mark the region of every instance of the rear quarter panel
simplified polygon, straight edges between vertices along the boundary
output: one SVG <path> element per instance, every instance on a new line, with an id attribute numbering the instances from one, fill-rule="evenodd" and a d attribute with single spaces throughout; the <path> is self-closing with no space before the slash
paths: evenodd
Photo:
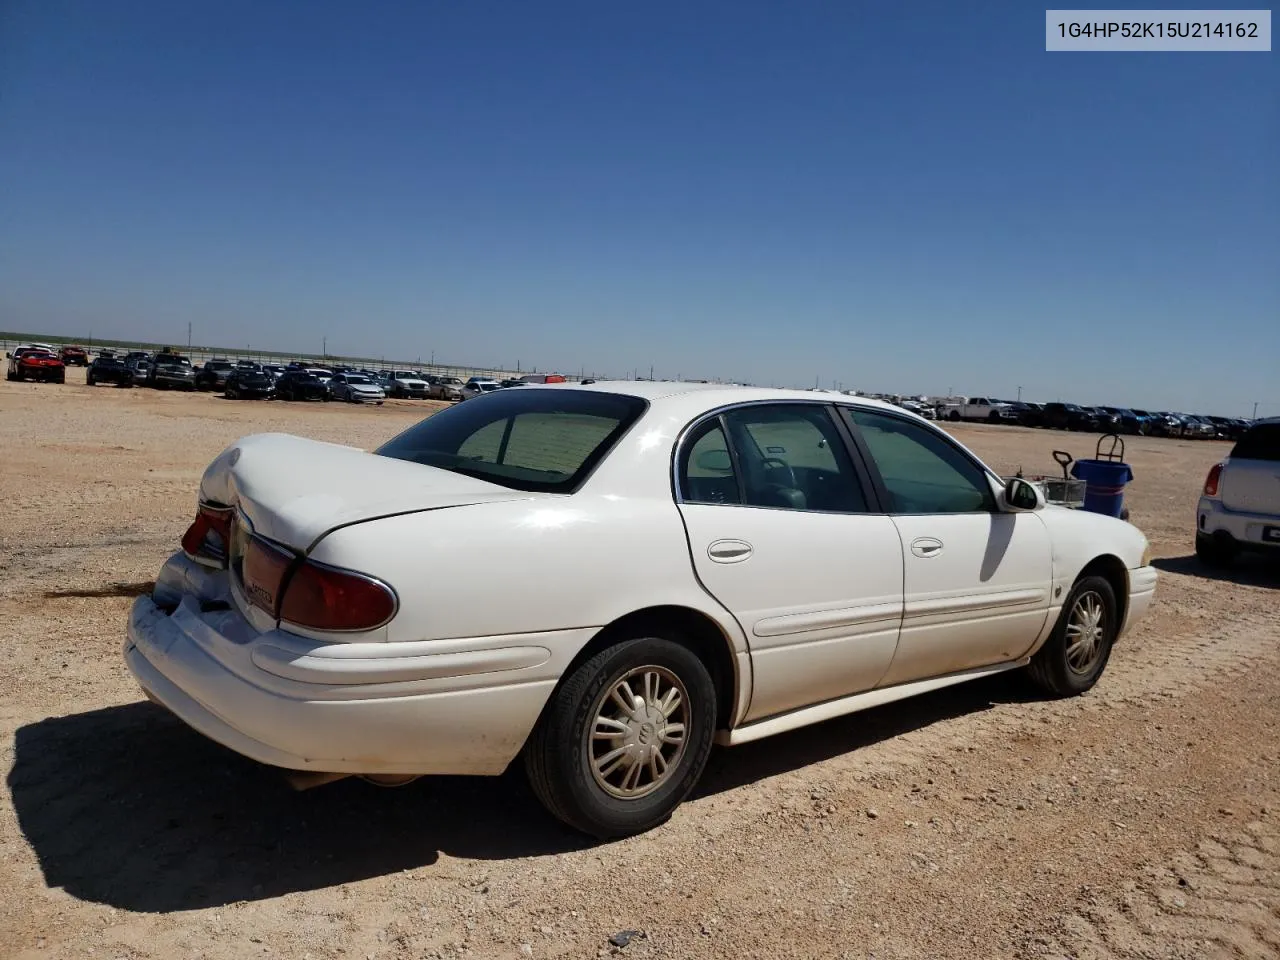
<path id="1" fill-rule="evenodd" d="M 745 641 L 732 618 L 701 587 L 694 575 L 683 524 L 672 501 L 579 494 L 572 496 L 460 506 L 379 519 L 344 527 L 327 535 L 312 550 L 313 559 L 373 575 L 395 587 L 401 608 L 384 633 L 388 642 L 488 636 L 601 627 L 631 612 L 656 605 L 679 605 L 701 611 L 718 624 L 738 652 L 746 653 Z"/>

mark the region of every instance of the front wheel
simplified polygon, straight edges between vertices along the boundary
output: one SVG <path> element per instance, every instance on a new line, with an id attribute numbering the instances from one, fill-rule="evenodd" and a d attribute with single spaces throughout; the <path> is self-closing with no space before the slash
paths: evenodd
<path id="1" fill-rule="evenodd" d="M 1100 575 L 1090 575 L 1079 580 L 1072 589 L 1053 632 L 1042 647 L 1033 657 L 1027 669 L 1032 680 L 1046 692 L 1059 697 L 1078 695 L 1085 692 L 1095 685 L 1106 666 L 1119 628 L 1116 597 L 1110 582 Z"/>
<path id="2" fill-rule="evenodd" d="M 527 775 L 536 796 L 553 815 L 578 830 L 604 840 L 642 832 L 662 823 L 689 794 L 702 772 L 711 749 L 716 718 L 716 690 L 706 666 L 690 649 L 662 636 L 635 637 L 603 650 L 571 672 L 554 692 L 523 752 Z"/>

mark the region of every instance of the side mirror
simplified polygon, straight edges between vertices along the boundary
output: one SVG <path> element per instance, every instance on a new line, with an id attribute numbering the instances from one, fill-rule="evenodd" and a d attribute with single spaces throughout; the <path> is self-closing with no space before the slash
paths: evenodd
<path id="1" fill-rule="evenodd" d="M 1035 510 L 1041 505 L 1041 499 L 1039 493 L 1035 487 L 1025 479 L 1018 477 L 1008 478 L 1005 488 L 1005 502 L 1013 510 Z"/>

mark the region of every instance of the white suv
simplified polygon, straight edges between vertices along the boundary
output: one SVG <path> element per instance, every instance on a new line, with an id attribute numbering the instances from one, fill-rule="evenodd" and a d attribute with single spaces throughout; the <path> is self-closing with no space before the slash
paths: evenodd
<path id="1" fill-rule="evenodd" d="M 1197 510 L 1196 555 L 1207 564 L 1218 566 L 1228 564 L 1241 549 L 1273 552 L 1280 557 L 1280 416 L 1254 422 L 1235 445 L 1227 459 L 1211 468 Z"/>

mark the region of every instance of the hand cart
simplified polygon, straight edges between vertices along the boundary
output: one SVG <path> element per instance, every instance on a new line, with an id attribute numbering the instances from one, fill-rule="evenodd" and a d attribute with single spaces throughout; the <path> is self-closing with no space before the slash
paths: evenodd
<path id="1" fill-rule="evenodd" d="M 1084 504 L 1087 485 L 1086 481 L 1069 477 L 1068 469 L 1075 459 L 1067 451 L 1055 450 L 1052 455 L 1056 462 L 1061 466 L 1063 473 L 1061 478 L 1042 475 L 1023 478 L 1041 490 L 1047 503 L 1073 508 L 1080 508 Z"/>

